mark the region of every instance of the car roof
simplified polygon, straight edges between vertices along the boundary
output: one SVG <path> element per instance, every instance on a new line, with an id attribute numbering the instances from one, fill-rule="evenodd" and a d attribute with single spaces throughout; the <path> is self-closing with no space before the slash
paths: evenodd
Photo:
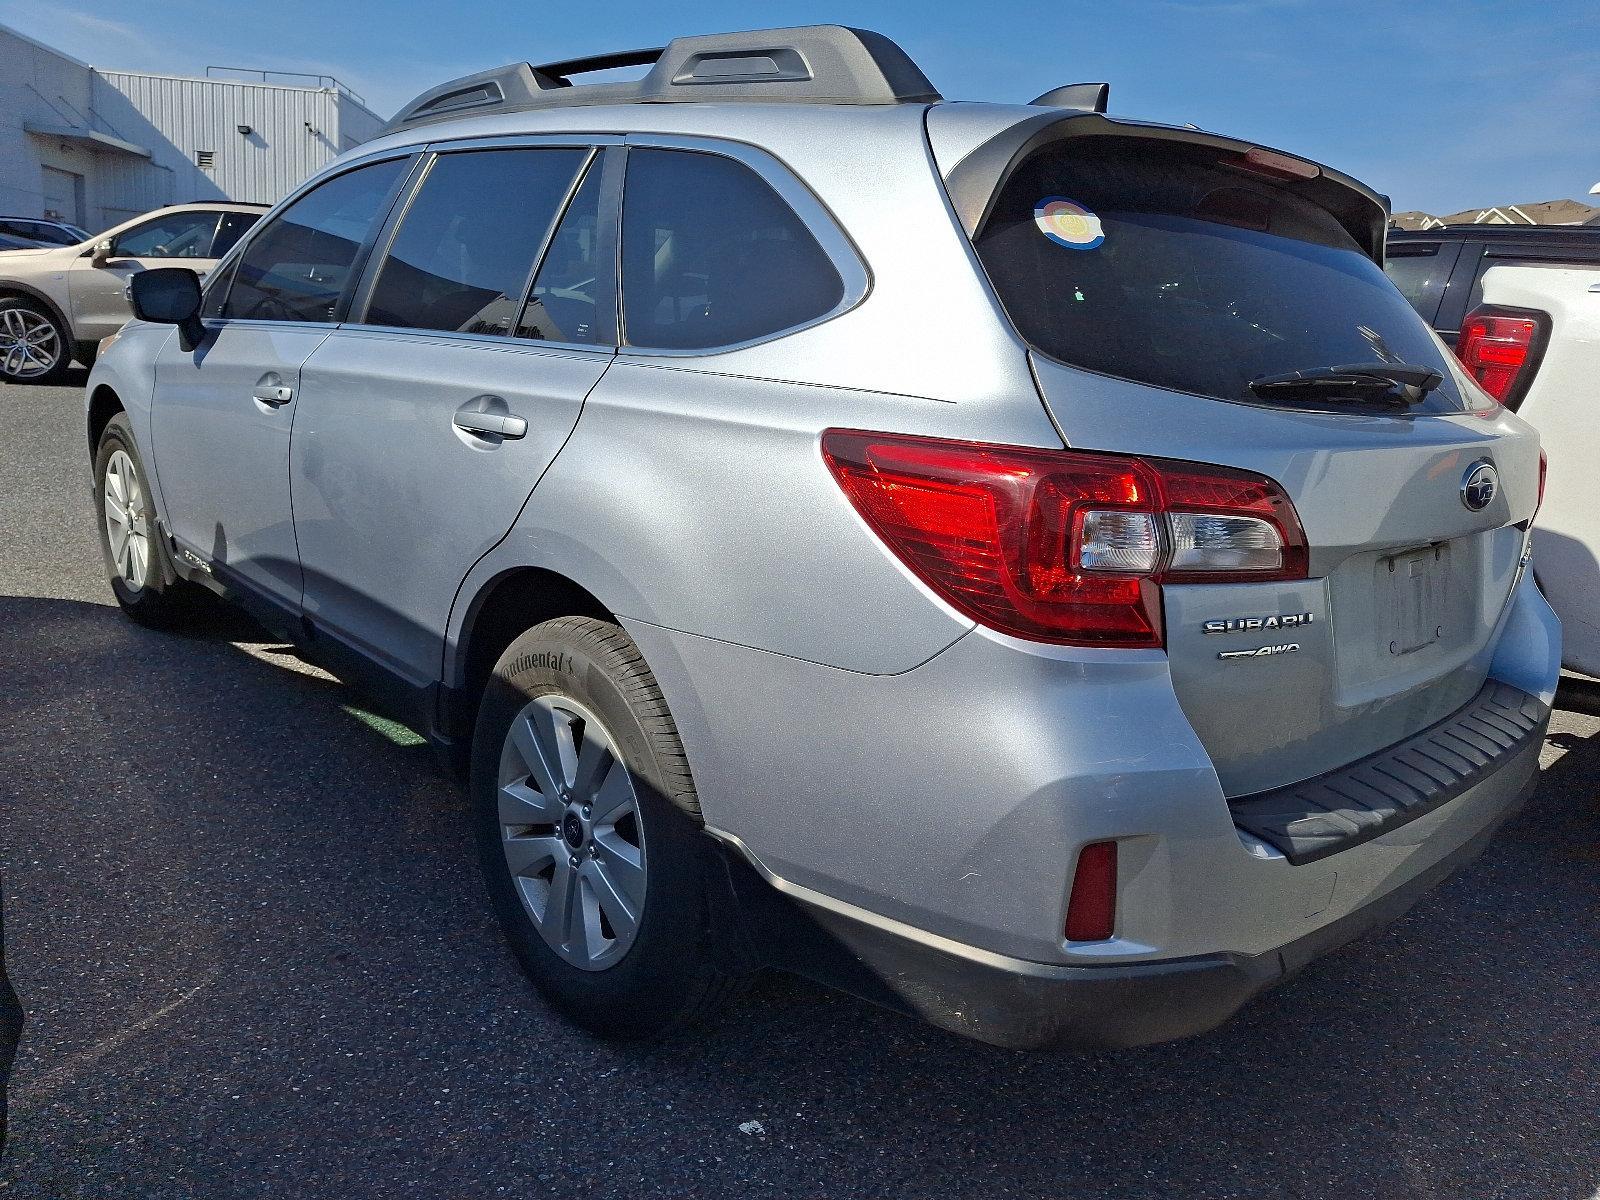
<path id="1" fill-rule="evenodd" d="M 1480 225 L 1447 225 L 1424 230 L 1389 230 L 1389 241 L 1436 241 L 1442 239 L 1508 241 L 1567 241 L 1600 245 L 1600 226 L 1536 226 L 1484 224 Z"/>
<path id="2" fill-rule="evenodd" d="M 141 215 L 146 216 L 164 212 L 220 210 L 224 211 L 265 212 L 270 206 L 258 203 L 220 200 L 216 201 L 198 201 L 165 206 Z"/>

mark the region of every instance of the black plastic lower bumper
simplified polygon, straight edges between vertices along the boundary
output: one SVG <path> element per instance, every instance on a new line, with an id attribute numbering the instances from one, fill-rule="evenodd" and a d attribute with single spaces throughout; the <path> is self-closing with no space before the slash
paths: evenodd
<path id="1" fill-rule="evenodd" d="M 799 973 L 960 1034 L 998 1046 L 1033 1049 L 1126 1047 L 1192 1036 L 1218 1027 L 1255 995 L 1279 983 L 1316 958 L 1402 915 L 1427 891 L 1483 852 L 1501 825 L 1521 808 L 1537 783 L 1538 737 L 1499 764 L 1510 790 L 1493 818 L 1449 854 L 1348 914 L 1292 942 L 1260 955 L 1222 954 L 1091 967 L 1033 963 L 941 945 L 938 938 L 915 939 L 882 926 L 780 895 L 729 850 L 729 878 L 745 920 L 735 932 L 745 966 L 772 966 Z M 1549 712 L 1536 725 L 1542 736 Z"/>

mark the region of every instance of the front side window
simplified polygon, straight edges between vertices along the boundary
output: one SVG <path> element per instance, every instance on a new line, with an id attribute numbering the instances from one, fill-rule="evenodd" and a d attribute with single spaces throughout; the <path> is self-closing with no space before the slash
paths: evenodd
<path id="1" fill-rule="evenodd" d="M 365 324 L 481 334 L 507 335 L 515 323 L 535 258 L 586 154 L 583 150 L 543 148 L 442 153 L 435 161 L 405 213 L 378 274 L 365 317 Z"/>
<path id="2" fill-rule="evenodd" d="M 221 315 L 236 319 L 332 322 L 360 249 L 371 231 L 385 216 L 409 159 L 391 159 L 363 166 L 330 179 L 296 200 L 253 238 L 240 257 Z"/>
<path id="3" fill-rule="evenodd" d="M 1013 324 L 1028 342 L 1052 358 L 1099 373 L 1204 396 L 1252 403 L 1251 381 L 1262 376 L 1345 364 L 1402 363 L 1439 370 L 1446 378 L 1414 411 L 1460 411 L 1464 404 L 1437 338 L 1335 216 L 1303 195 L 1238 168 L 1228 151 L 1110 135 L 1068 139 L 1037 151 L 1005 183 L 974 245 Z"/>
<path id="4" fill-rule="evenodd" d="M 843 300 L 844 285 L 837 269 L 800 218 L 770 186 L 748 167 L 724 156 L 689 151 L 636 149 L 629 152 L 623 214 L 622 271 L 626 341 L 633 346 L 679 350 L 710 349 L 740 343 L 791 329 L 825 315 Z"/>
<path id="5" fill-rule="evenodd" d="M 112 251 L 113 257 L 150 258 L 209 258 L 219 215 L 214 210 L 172 213 L 132 228 L 116 236 Z"/>

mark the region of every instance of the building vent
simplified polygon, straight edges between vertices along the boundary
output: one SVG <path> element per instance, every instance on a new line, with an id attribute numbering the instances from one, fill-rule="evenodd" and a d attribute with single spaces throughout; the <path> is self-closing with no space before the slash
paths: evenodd
<path id="1" fill-rule="evenodd" d="M 214 164 L 214 152 L 210 150 L 197 150 L 195 154 L 196 165 L 200 170 L 208 171 L 212 169 Z"/>

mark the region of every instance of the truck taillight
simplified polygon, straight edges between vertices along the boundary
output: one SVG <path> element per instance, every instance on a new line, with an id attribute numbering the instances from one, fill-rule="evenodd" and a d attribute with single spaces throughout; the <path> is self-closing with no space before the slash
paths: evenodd
<path id="1" fill-rule="evenodd" d="M 955 609 L 990 628 L 1027 639 L 1084 646 L 1159 648 L 1164 644 L 1159 586 L 1165 582 L 1258 582 L 1305 578 L 1309 553 L 1293 504 L 1274 481 L 1225 467 L 1079 451 L 1049 450 L 831 429 L 822 438 L 823 457 L 846 494 L 870 527 L 912 572 Z"/>
<path id="2" fill-rule="evenodd" d="M 1544 314 L 1528 310 L 1514 310 L 1485 307 L 1473 311 L 1464 320 L 1455 349 L 1458 359 L 1483 389 L 1503 405 L 1514 409 L 1523 397 L 1537 367 L 1548 320 Z"/>

